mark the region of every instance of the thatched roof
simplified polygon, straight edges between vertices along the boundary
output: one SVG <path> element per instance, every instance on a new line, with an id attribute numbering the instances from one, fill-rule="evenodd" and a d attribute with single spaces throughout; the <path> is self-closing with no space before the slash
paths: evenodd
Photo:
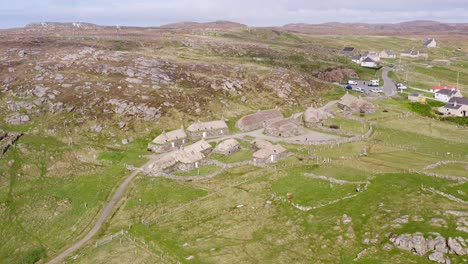
<path id="1" fill-rule="evenodd" d="M 228 139 L 218 144 L 214 150 L 214 152 L 224 153 L 225 152 L 229 152 L 230 150 L 237 149 L 240 145 L 238 141 L 234 139 Z"/>
<path id="2" fill-rule="evenodd" d="M 317 109 L 312 107 L 310 107 L 304 112 L 303 117 L 304 122 L 309 123 L 317 123 L 327 119 L 333 116 L 332 114 L 328 112 L 321 109 Z"/>
<path id="3" fill-rule="evenodd" d="M 263 148 L 253 153 L 253 158 L 264 159 L 269 157 L 272 155 L 274 155 L 286 152 L 286 149 L 280 145 L 272 145 L 266 148 Z"/>
<path id="4" fill-rule="evenodd" d="M 176 141 L 177 140 L 186 138 L 187 136 L 184 129 L 182 128 L 180 129 L 168 132 L 164 132 L 153 140 L 153 143 L 162 145 L 168 142 Z"/>
<path id="5" fill-rule="evenodd" d="M 198 122 L 194 123 L 187 128 L 188 131 L 193 132 L 202 131 L 206 131 L 218 129 L 223 129 L 228 128 L 227 124 L 224 121 L 220 120 L 215 120 L 217 121 L 202 122 Z"/>
<path id="6" fill-rule="evenodd" d="M 243 118 L 239 119 L 236 125 L 240 130 L 245 131 L 257 129 L 259 129 L 263 127 L 264 123 L 272 120 L 279 119 L 283 118 L 283 114 L 277 109 L 273 109 L 271 110 L 267 110 L 259 111 L 256 113 L 242 117 Z"/>

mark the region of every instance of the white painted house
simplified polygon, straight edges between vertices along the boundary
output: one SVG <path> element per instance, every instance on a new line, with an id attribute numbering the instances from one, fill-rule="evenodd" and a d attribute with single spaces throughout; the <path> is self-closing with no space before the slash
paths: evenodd
<path id="1" fill-rule="evenodd" d="M 380 61 L 380 57 L 378 53 L 375 51 L 372 50 L 370 51 L 365 52 L 362 56 L 362 58 L 366 58 L 368 57 L 375 61 L 375 62 L 379 62 Z"/>
<path id="2" fill-rule="evenodd" d="M 392 59 L 396 58 L 396 53 L 394 51 L 390 50 L 384 50 L 379 54 L 380 58 L 388 59 Z"/>
<path id="3" fill-rule="evenodd" d="M 468 115 L 468 98 L 462 98 L 454 97 L 449 100 L 449 101 L 445 106 L 441 107 L 438 109 L 441 114 L 452 116 L 461 117 L 467 117 Z"/>
<path id="4" fill-rule="evenodd" d="M 370 57 L 366 57 L 363 61 L 362 59 L 361 66 L 363 67 L 374 68 L 378 66 L 377 62 L 371 58 Z"/>
<path id="5" fill-rule="evenodd" d="M 461 98 L 463 97 L 459 90 L 455 90 L 443 89 L 434 93 L 434 98 L 439 101 L 444 102 L 449 102 L 450 100 L 451 99 L 455 97 L 457 98 Z"/>
<path id="6" fill-rule="evenodd" d="M 437 47 L 437 43 L 435 39 L 433 38 L 429 38 L 431 39 L 428 39 L 424 42 L 424 46 L 427 48 L 435 48 Z"/>

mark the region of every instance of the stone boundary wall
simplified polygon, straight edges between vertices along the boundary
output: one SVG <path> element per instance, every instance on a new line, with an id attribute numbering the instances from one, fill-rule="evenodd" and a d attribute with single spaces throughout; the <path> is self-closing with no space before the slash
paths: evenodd
<path id="1" fill-rule="evenodd" d="M 445 161 L 440 161 L 436 163 L 429 165 L 424 168 L 424 170 L 434 169 L 439 166 L 449 164 L 467 164 L 468 166 L 468 161 L 461 161 L 447 160 L 443 160 Z"/>

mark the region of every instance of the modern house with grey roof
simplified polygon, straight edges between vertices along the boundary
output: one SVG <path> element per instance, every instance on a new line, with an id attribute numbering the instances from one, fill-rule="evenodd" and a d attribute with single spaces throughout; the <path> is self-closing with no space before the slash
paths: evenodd
<path id="1" fill-rule="evenodd" d="M 442 114 L 450 116 L 461 117 L 468 117 L 468 98 L 458 97 L 454 97 L 449 100 L 445 106 L 439 108 L 438 111 Z"/>
<path id="2" fill-rule="evenodd" d="M 459 98 L 463 97 L 460 91 L 459 90 L 451 89 L 441 89 L 434 93 L 434 99 L 443 102 L 449 102 L 450 99 L 454 97 L 458 97 Z"/>
<path id="3" fill-rule="evenodd" d="M 229 134 L 229 130 L 227 124 L 222 120 L 215 120 L 217 121 L 202 122 L 198 122 L 194 123 L 187 128 L 187 133 L 191 140 L 196 139 L 204 138 L 217 137 L 224 136 Z"/>
<path id="4" fill-rule="evenodd" d="M 376 61 L 370 57 L 365 57 L 367 58 L 363 59 L 360 65 L 362 66 L 360 67 L 374 68 L 378 67 L 378 65 L 377 61 Z"/>

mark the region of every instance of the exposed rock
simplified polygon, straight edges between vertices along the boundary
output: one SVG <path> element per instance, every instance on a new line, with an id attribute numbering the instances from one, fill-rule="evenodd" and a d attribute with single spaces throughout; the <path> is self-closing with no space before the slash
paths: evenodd
<path id="1" fill-rule="evenodd" d="M 332 68 L 319 73 L 317 77 L 325 81 L 332 82 L 341 82 L 345 80 L 346 79 L 355 79 L 359 78 L 359 77 L 355 71 L 351 69 L 346 69 L 338 68 L 332 69 Z"/>
<path id="2" fill-rule="evenodd" d="M 383 246 L 383 250 L 388 251 L 392 250 L 394 247 L 392 244 L 387 243 Z"/>
<path id="3" fill-rule="evenodd" d="M 122 129 L 125 127 L 126 127 L 127 123 L 123 122 L 119 122 L 118 125 L 119 128 Z"/>
<path id="4" fill-rule="evenodd" d="M 439 252 L 435 252 L 431 254 L 428 257 L 429 260 L 439 263 L 446 263 L 446 258 L 445 258 L 443 253 Z"/>
<path id="5" fill-rule="evenodd" d="M 447 243 L 447 244 L 449 248 L 449 252 L 452 252 L 456 254 L 461 256 L 467 254 L 466 250 L 464 249 L 456 239 L 452 238 L 448 238 Z"/>
<path id="6" fill-rule="evenodd" d="M 407 215 L 400 217 L 394 220 L 393 222 L 401 224 L 408 223 L 409 219 L 409 216 Z"/>
<path id="7" fill-rule="evenodd" d="M 16 79 L 16 78 L 12 76 L 9 76 L 3 80 L 4 85 L 5 84 L 9 84 L 15 81 Z"/>
<path id="8" fill-rule="evenodd" d="M 135 78 L 129 78 L 131 77 L 127 78 L 124 80 L 130 83 L 137 84 L 139 84 L 143 83 L 143 81 L 139 79 Z"/>
<path id="9" fill-rule="evenodd" d="M 38 97 L 40 98 L 44 97 L 49 89 L 50 88 L 45 87 L 41 85 L 36 85 L 35 89 L 33 90 L 33 94 Z"/>
<path id="10" fill-rule="evenodd" d="M 444 226 L 442 227 L 447 227 L 447 223 L 446 220 L 445 220 L 441 218 L 432 218 L 431 221 L 431 225 L 440 227 Z"/>
<path id="11" fill-rule="evenodd" d="M 95 132 L 99 133 L 103 130 L 103 126 L 99 124 L 100 125 L 94 125 L 89 128 L 89 130 Z"/>
<path id="12" fill-rule="evenodd" d="M 448 252 L 447 242 L 444 237 L 439 236 L 435 238 L 434 242 L 433 247 L 428 248 L 437 252 L 445 253 L 449 253 Z"/>
<path id="13" fill-rule="evenodd" d="M 344 224 L 348 224 L 352 222 L 352 217 L 348 216 L 345 214 L 342 216 L 342 221 Z"/>
<path id="14" fill-rule="evenodd" d="M 22 115 L 18 113 L 16 113 L 9 116 L 4 119 L 8 124 L 15 125 L 22 125 L 28 123 L 29 123 L 30 119 L 28 115 Z"/>

